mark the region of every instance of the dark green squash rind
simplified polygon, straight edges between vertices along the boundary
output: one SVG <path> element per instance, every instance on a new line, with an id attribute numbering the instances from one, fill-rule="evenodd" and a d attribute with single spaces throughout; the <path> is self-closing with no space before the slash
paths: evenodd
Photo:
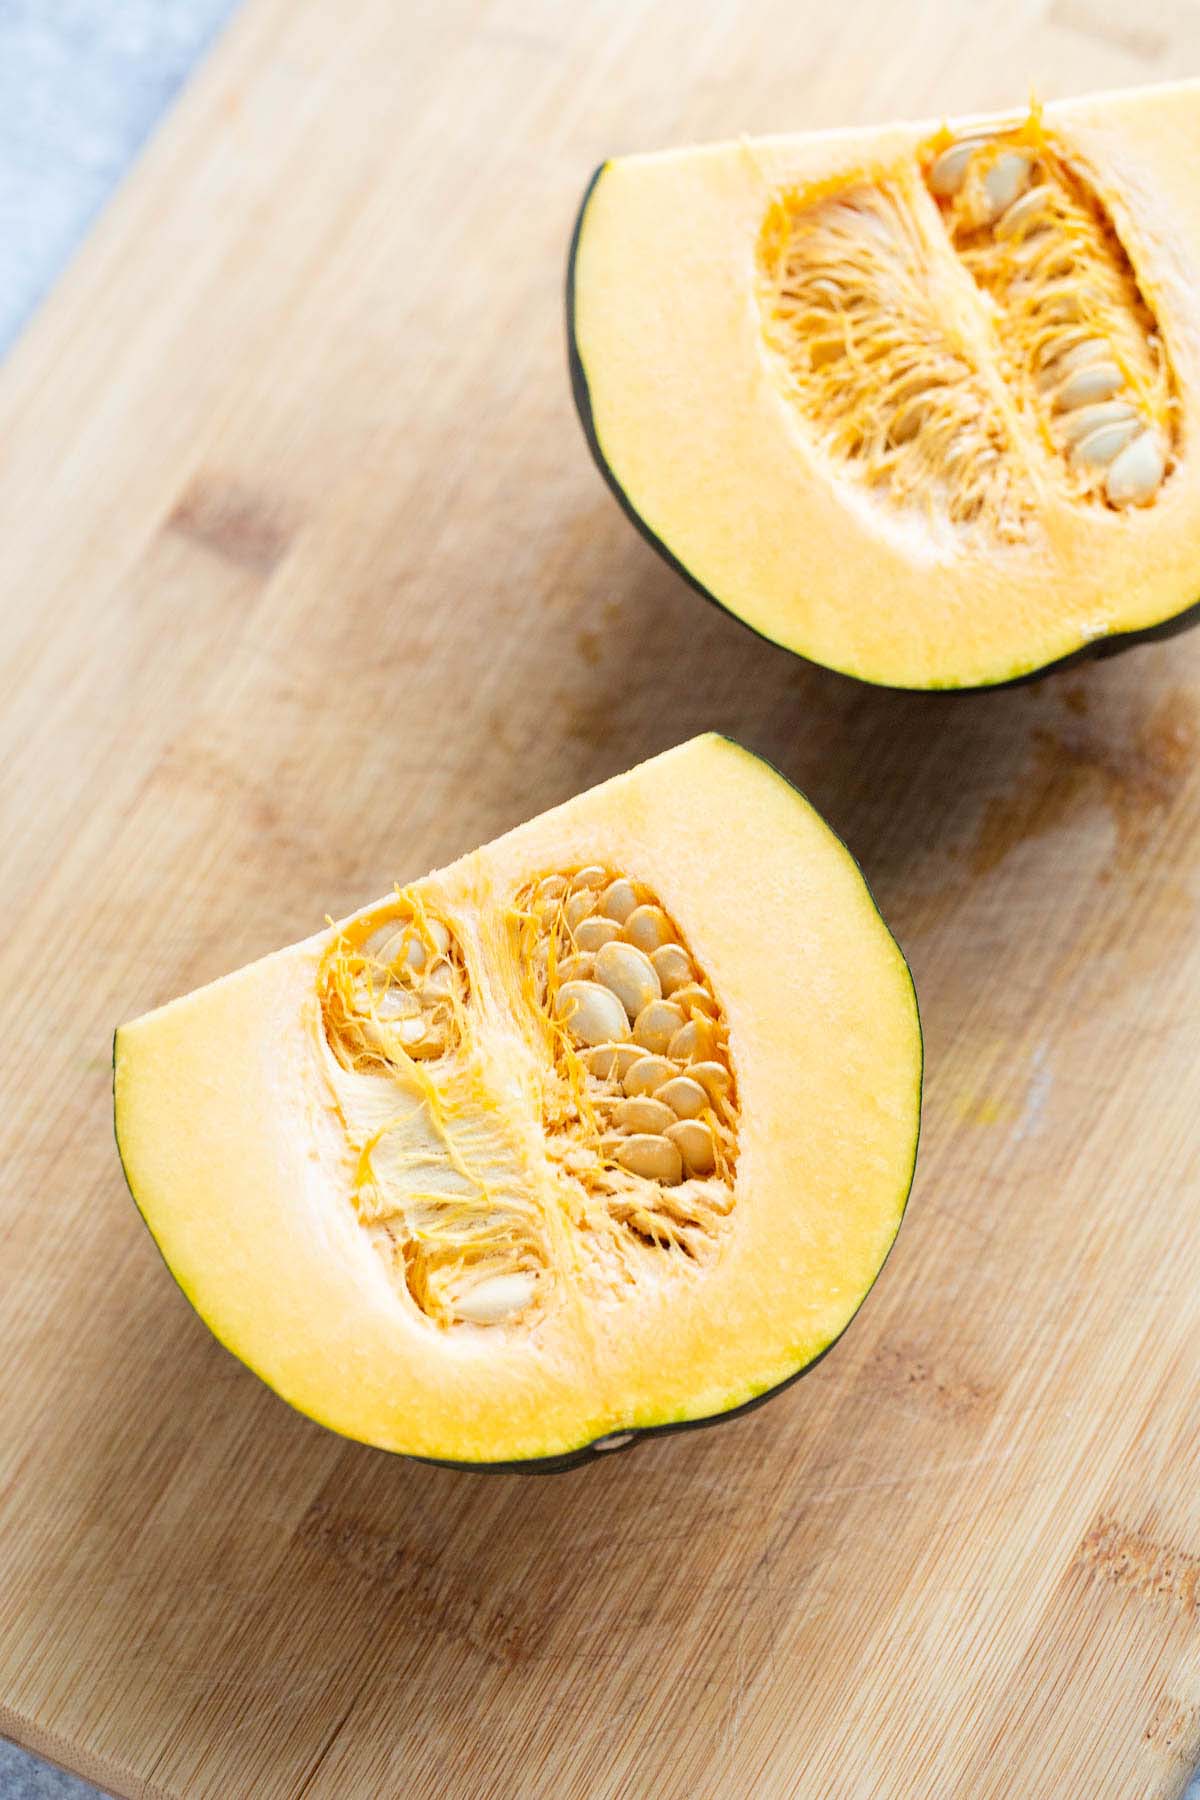
<path id="1" fill-rule="evenodd" d="M 908 978 L 917 1037 L 916 1128 L 904 1196 L 893 1236 L 874 1276 L 840 1331 L 812 1357 L 779 1382 L 729 1408 L 695 1418 L 649 1426 L 620 1428 L 569 1451 L 545 1457 L 503 1461 L 462 1461 L 427 1457 L 367 1444 L 290 1399 L 214 1329 L 168 1260 L 139 1202 L 121 1146 L 119 1109 L 116 1092 L 119 1030 L 113 1033 L 114 1138 L 126 1185 L 137 1211 L 177 1287 L 209 1332 L 220 1344 L 294 1411 L 351 1442 L 388 1454 L 438 1467 L 471 1473 L 562 1474 L 596 1459 L 620 1453 L 645 1440 L 679 1432 L 706 1428 L 747 1414 L 782 1393 L 818 1365 L 838 1343 L 867 1300 L 892 1253 L 905 1217 L 915 1175 L 921 1132 L 924 1068 L 924 1038 L 916 988 L 906 956 L 887 924 L 859 863 L 843 841 L 802 792 L 773 763 L 724 734 L 720 734 L 731 746 L 769 768 L 819 820 L 857 872 L 872 907 L 894 947 Z M 623 1440 L 606 1448 L 609 1438 Z"/>
<path id="2" fill-rule="evenodd" d="M 571 237 L 566 276 L 566 312 L 568 363 L 573 396 L 584 435 L 595 464 L 627 517 L 659 556 L 698 594 L 763 641 L 842 678 L 893 691 L 914 692 L 972 693 L 1022 686 L 1096 658 L 1108 658 L 1132 648 L 1169 638 L 1200 624 L 1200 598 L 1153 625 L 1129 631 L 1112 633 L 1087 643 L 1061 657 L 991 681 L 919 685 L 891 682 L 825 663 L 755 625 L 695 576 L 640 514 L 605 457 L 596 429 L 590 389 L 576 333 L 576 264 L 586 214 L 596 188 L 609 165 L 607 160 L 596 169 L 583 195 Z"/>

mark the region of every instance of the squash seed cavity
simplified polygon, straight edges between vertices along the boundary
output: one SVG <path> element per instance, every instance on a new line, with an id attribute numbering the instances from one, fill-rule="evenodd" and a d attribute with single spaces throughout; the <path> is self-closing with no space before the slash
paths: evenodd
<path id="1" fill-rule="evenodd" d="M 396 1288 L 433 1325 L 444 1328 L 533 1327 L 565 1268 L 636 1281 L 649 1259 L 670 1256 L 680 1268 L 710 1257 L 733 1207 L 737 1154 L 737 1097 L 723 1009 L 678 927 L 648 887 L 624 872 L 595 864 L 540 876 L 469 931 L 435 903 L 426 886 L 398 891 L 394 904 L 336 935 L 321 964 L 318 987 L 327 1073 L 349 1152 L 354 1209 Z"/>
<path id="2" fill-rule="evenodd" d="M 951 244 L 993 314 L 999 366 L 1029 428 L 1036 430 L 1074 498 L 1118 509 L 1153 504 L 1176 452 L 1178 406 L 1174 378 L 1157 320 L 1139 286 L 1130 258 L 1100 197 L 1035 114 L 1018 130 L 980 140 L 930 146 L 923 158 L 926 178 Z"/>
<path id="3" fill-rule="evenodd" d="M 318 985 L 329 1076 L 352 1161 L 352 1196 L 357 1215 L 396 1286 L 436 1326 L 495 1326 L 532 1313 L 548 1289 L 549 1267 L 544 1215 L 521 1180 L 519 1150 L 498 1107 L 478 1041 L 478 1013 L 461 936 L 416 888 L 400 891 L 395 906 L 337 937 L 323 962 Z"/>
<path id="4" fill-rule="evenodd" d="M 1073 504 L 1116 512 L 1153 503 L 1179 454 L 1176 385 L 1161 332 L 1109 211 L 1064 144 L 1047 133 L 1037 112 L 1016 128 L 986 135 L 939 133 L 909 162 L 879 180 L 856 178 L 835 191 L 783 194 L 769 206 L 759 240 L 759 297 L 766 340 L 785 392 L 835 465 L 894 508 L 915 510 L 1001 542 L 1020 542 L 1034 533 L 1039 491 L 1057 485 Z"/>
<path id="5" fill-rule="evenodd" d="M 546 875 L 517 894 L 512 916 L 513 954 L 526 976 L 526 995 L 546 1048 L 541 1125 L 549 1153 L 578 1193 L 577 1213 L 599 1237 L 618 1227 L 618 1251 L 674 1252 L 699 1261 L 710 1254 L 733 1207 L 737 1156 L 737 1100 L 724 1011 L 679 928 L 651 889 L 628 874 L 599 865 Z M 617 935 L 593 931 L 599 920 L 617 924 Z"/>

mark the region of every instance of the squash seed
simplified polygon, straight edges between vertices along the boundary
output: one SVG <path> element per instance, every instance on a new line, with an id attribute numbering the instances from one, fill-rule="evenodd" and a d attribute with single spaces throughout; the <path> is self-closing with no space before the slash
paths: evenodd
<path id="1" fill-rule="evenodd" d="M 1077 444 L 1103 426 L 1136 420 L 1137 416 L 1133 406 L 1126 401 L 1117 399 L 1075 409 L 1063 422 L 1062 434 L 1064 443 L 1070 446 Z"/>
<path id="2" fill-rule="evenodd" d="M 1048 183 L 1039 183 L 1028 190 L 1005 209 L 995 223 L 994 232 L 998 238 L 1005 239 L 1013 237 L 1025 230 L 1030 223 L 1042 216 L 1053 195 L 1053 190 Z"/>
<path id="3" fill-rule="evenodd" d="M 702 1085 L 712 1100 L 716 1101 L 728 1094 L 732 1085 L 731 1075 L 724 1065 L 716 1061 L 693 1062 L 688 1069 L 690 1078 Z"/>
<path id="4" fill-rule="evenodd" d="M 611 990 L 621 1002 L 631 1021 L 637 1018 L 653 1002 L 662 998 L 659 978 L 648 956 L 634 945 L 616 939 L 604 945 L 595 958 L 595 980 Z"/>
<path id="5" fill-rule="evenodd" d="M 678 1118 L 694 1118 L 704 1111 L 709 1104 L 707 1092 L 701 1084 L 687 1075 L 678 1075 L 657 1090 L 657 1098 L 670 1107 Z"/>
<path id="6" fill-rule="evenodd" d="M 630 1096 L 652 1093 L 676 1074 L 675 1064 L 661 1055 L 648 1055 L 638 1050 L 635 1061 L 624 1072 L 622 1083 L 625 1093 Z"/>
<path id="7" fill-rule="evenodd" d="M 452 1305 L 458 1317 L 470 1323 L 485 1325 L 495 1324 L 524 1310 L 531 1302 L 536 1291 L 537 1277 L 531 1273 L 520 1271 L 512 1273 L 499 1273 L 478 1281 L 463 1292 L 455 1294 Z"/>
<path id="8" fill-rule="evenodd" d="M 622 925 L 637 906 L 637 896 L 632 885 L 627 879 L 619 878 L 608 885 L 602 893 L 600 903 L 602 913 L 608 918 L 616 922 L 618 926 Z"/>
<path id="9" fill-rule="evenodd" d="M 706 988 L 694 981 L 677 989 L 672 996 L 674 1003 L 682 1008 L 686 1016 L 694 1009 L 698 1009 L 714 1019 L 718 1010 L 716 1000 Z"/>
<path id="10" fill-rule="evenodd" d="M 989 218 L 994 219 L 1008 209 L 1029 184 L 1032 167 L 1030 158 L 1022 151 L 1006 151 L 1001 153 L 985 174 L 983 183 L 989 210 Z"/>
<path id="11" fill-rule="evenodd" d="M 570 881 L 570 891 L 574 893 L 584 890 L 602 890 L 610 879 L 607 870 L 597 865 L 589 865 L 579 870 Z"/>
<path id="12" fill-rule="evenodd" d="M 705 1018 L 689 1020 L 671 1038 L 667 1047 L 667 1054 L 674 1061 L 686 1063 L 711 1060 L 715 1044 L 712 1026 Z"/>
<path id="13" fill-rule="evenodd" d="M 569 927 L 573 930 L 594 910 L 596 896 L 594 892 L 586 888 L 571 893 L 564 905 L 563 914 Z"/>
<path id="14" fill-rule="evenodd" d="M 574 940 L 579 950 L 594 953 L 619 935 L 620 927 L 611 919 L 594 916 L 588 916 L 580 921 L 573 931 Z"/>
<path id="15" fill-rule="evenodd" d="M 1105 486 L 1106 496 L 1114 506 L 1146 505 L 1153 498 L 1162 482 L 1165 471 L 1166 461 L 1162 442 L 1155 432 L 1145 431 L 1122 451 L 1110 466 Z"/>
<path id="16" fill-rule="evenodd" d="M 634 908 L 624 920 L 623 934 L 626 939 L 651 956 L 659 947 L 669 943 L 672 935 L 672 928 L 663 909 L 654 904 L 644 904 Z"/>
<path id="17" fill-rule="evenodd" d="M 681 1008 L 672 1002 L 659 999 L 650 1001 L 637 1015 L 634 1023 L 633 1032 L 634 1039 L 647 1050 L 656 1053 L 666 1052 L 671 1041 L 685 1023 L 685 1016 Z"/>
<path id="18" fill-rule="evenodd" d="M 1054 395 L 1054 404 L 1057 410 L 1070 411 L 1078 407 L 1109 399 L 1125 385 L 1122 373 L 1115 363 L 1103 361 L 1079 369 L 1067 379 Z"/>
<path id="19" fill-rule="evenodd" d="M 1063 348 L 1064 334 L 1059 334 L 1047 344 L 1046 364 L 1038 378 L 1039 389 L 1044 392 L 1051 390 L 1071 372 L 1110 358 L 1109 346 L 1102 340 L 1091 335 L 1077 336 Z"/>
<path id="20" fill-rule="evenodd" d="M 419 973 L 425 968 L 428 958 L 427 948 L 419 934 L 413 930 L 405 935 L 402 953 L 402 961 L 413 973 Z"/>
<path id="21" fill-rule="evenodd" d="M 712 1134 L 707 1124 L 695 1119 L 684 1119 L 667 1128 L 665 1135 L 677 1149 L 689 1174 L 701 1176 L 711 1173 L 715 1166 L 715 1148 Z"/>
<path id="22" fill-rule="evenodd" d="M 669 1186 L 679 1184 L 683 1175 L 682 1153 L 677 1144 L 665 1136 L 638 1133 L 620 1142 L 615 1151 L 615 1160 L 630 1173 Z"/>
<path id="23" fill-rule="evenodd" d="M 693 976 L 691 960 L 681 946 L 671 943 L 664 943 L 652 953 L 651 960 L 660 981 L 662 994 L 669 998 L 680 988 L 692 982 Z"/>
<path id="24" fill-rule="evenodd" d="M 676 1122 L 677 1114 L 671 1106 L 649 1096 L 640 1095 L 621 1100 L 613 1110 L 613 1121 L 620 1129 L 631 1133 L 656 1134 L 660 1135 Z"/>
<path id="25" fill-rule="evenodd" d="M 394 963 L 401 955 L 407 928 L 398 926 L 393 919 L 378 928 L 362 942 L 361 953 L 364 957 L 388 966 Z"/>
<path id="26" fill-rule="evenodd" d="M 1138 433 L 1141 428 L 1135 417 L 1122 421 L 1114 421 L 1099 427 L 1076 443 L 1073 454 L 1078 463 L 1092 467 L 1104 467 L 1111 463 L 1119 453 Z"/>
<path id="27" fill-rule="evenodd" d="M 583 1060 L 589 1071 L 601 1079 L 622 1081 L 637 1061 L 645 1060 L 645 1054 L 640 1047 L 629 1042 L 601 1044 L 586 1050 Z"/>
<path id="28" fill-rule="evenodd" d="M 560 983 L 564 983 L 591 979 L 593 975 L 595 959 L 592 955 L 580 953 L 568 956 L 558 963 L 556 973 Z"/>
<path id="29" fill-rule="evenodd" d="M 617 1040 L 629 1036 L 629 1024 L 623 1005 L 609 988 L 587 980 L 568 982 L 558 989 L 555 1001 L 556 1014 L 574 1036 L 584 1043 L 592 1046 Z"/>
<path id="30" fill-rule="evenodd" d="M 373 994 L 373 1012 L 379 1020 L 393 1020 L 403 1017 L 418 1017 L 421 1009 L 417 995 L 410 989 L 391 985 Z M 372 1007 L 372 998 L 363 995 L 368 1007 Z"/>
<path id="31" fill-rule="evenodd" d="M 395 1028 L 395 1035 L 409 1056 L 418 1060 L 434 1059 L 442 1055 L 446 1047 L 444 1034 L 434 1022 L 421 1017 L 401 1019 Z"/>
<path id="32" fill-rule="evenodd" d="M 933 163 L 928 173 L 928 183 L 935 196 L 949 199 L 958 193 L 964 182 L 971 157 L 978 151 L 987 140 L 982 136 L 962 138 L 951 144 Z"/>

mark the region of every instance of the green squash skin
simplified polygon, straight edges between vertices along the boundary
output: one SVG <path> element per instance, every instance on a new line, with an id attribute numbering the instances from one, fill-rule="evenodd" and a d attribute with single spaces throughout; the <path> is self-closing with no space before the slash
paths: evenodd
<path id="1" fill-rule="evenodd" d="M 1024 686 L 1094 659 L 1110 658 L 1136 646 L 1158 642 L 1188 630 L 1200 622 L 1200 599 L 1152 626 L 1111 634 L 1083 645 L 1061 657 L 988 682 L 912 684 L 886 681 L 824 664 L 746 620 L 736 609 L 704 585 L 679 559 L 640 514 L 607 461 L 596 432 L 590 389 L 576 334 L 576 261 L 586 214 L 595 189 L 609 165 L 606 161 L 596 169 L 583 195 L 570 242 L 566 280 L 567 349 L 571 387 L 580 422 L 594 462 L 627 517 L 659 556 L 698 594 L 760 639 L 840 678 L 891 691 L 966 694 Z"/>
<path id="2" fill-rule="evenodd" d="M 620 1427 L 577 1448 L 555 1455 L 511 1461 L 460 1461 L 432 1458 L 367 1444 L 363 1447 L 431 1466 L 475 1474 L 514 1474 L 551 1475 L 570 1472 L 588 1463 L 626 1451 L 647 1440 L 680 1432 L 702 1429 L 744 1416 L 782 1393 L 819 1364 L 829 1354 L 858 1315 L 891 1256 L 905 1216 L 915 1176 L 921 1132 L 924 1071 L 924 1036 L 915 984 L 908 961 L 882 915 L 862 869 L 845 844 L 800 791 L 773 763 L 721 733 L 734 748 L 764 764 L 816 815 L 859 875 L 873 908 L 897 952 L 908 978 L 917 1036 L 916 1128 L 903 1202 L 892 1239 L 877 1271 L 842 1329 L 812 1357 L 778 1383 L 729 1408 L 696 1418 L 643 1427 Z M 350 1442 L 364 1444 L 287 1397 L 213 1329 L 163 1253 L 130 1180 L 121 1146 L 116 1091 L 118 1028 L 113 1040 L 114 1137 L 124 1179 L 134 1204 L 176 1286 L 215 1339 L 292 1409 Z M 605 1447 L 609 1438 L 625 1440 Z"/>

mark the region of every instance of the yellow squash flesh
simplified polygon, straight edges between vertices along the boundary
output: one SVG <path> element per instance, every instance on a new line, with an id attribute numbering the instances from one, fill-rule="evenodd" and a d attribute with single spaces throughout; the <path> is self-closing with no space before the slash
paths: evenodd
<path id="1" fill-rule="evenodd" d="M 530 878 L 599 861 L 630 871 L 657 891 L 707 972 L 726 1014 L 740 1109 L 736 1202 L 713 1257 L 697 1264 L 675 1252 L 641 1251 L 636 1281 L 581 1280 L 588 1254 L 556 1216 L 546 1226 L 557 1251 L 549 1300 L 529 1322 L 439 1327 L 389 1277 L 352 1204 L 353 1165 L 330 1082 L 318 998 L 321 971 L 342 922 L 120 1028 L 115 1045 L 115 1111 L 119 1148 L 134 1198 L 180 1286 L 219 1339 L 295 1407 L 339 1432 L 394 1451 L 473 1464 L 562 1456 L 608 1434 L 721 1414 L 788 1379 L 838 1337 L 874 1280 L 900 1223 L 915 1160 L 921 1069 L 920 1035 L 911 977 L 851 858 L 805 801 L 765 764 L 723 738 L 698 738 L 528 823 L 409 889 L 450 920 L 475 971 L 475 1005 L 492 1006 L 506 983 L 486 976 L 503 956 L 502 909 Z M 530 1142 L 527 1192 L 552 1213 L 557 1199 Z M 510 1104 L 501 1067 L 494 1071 L 498 1110 Z"/>
<path id="2" fill-rule="evenodd" d="M 781 137 L 617 159 L 601 168 L 582 211 L 572 260 L 571 325 L 576 388 L 597 456 L 635 519 L 700 588 L 765 636 L 816 661 L 875 683 L 912 688 L 971 686 L 1012 680 L 1117 635 L 1141 633 L 1179 615 L 1200 599 L 1200 478 L 1195 461 L 1200 375 L 1200 82 L 1050 105 L 1032 121 L 1070 170 L 1142 294 L 1151 337 L 1164 348 L 1171 375 L 1168 474 L 1152 504 L 1116 508 L 1073 494 L 1051 420 L 1035 416 L 1037 402 L 1005 388 L 1003 316 L 974 287 L 926 182 L 932 155 L 952 134 L 934 123 Z M 777 211 L 863 193 L 883 187 L 912 232 L 904 241 L 919 276 L 906 299 L 917 314 L 936 312 L 945 346 L 982 363 L 981 402 L 1024 440 L 1021 529 L 992 536 L 939 510 L 937 460 L 908 505 L 895 505 L 878 484 L 852 479 L 828 452 L 828 433 L 798 405 L 763 313 L 763 245 Z M 956 121 L 953 135 L 1030 132 L 1016 116 Z M 861 381 L 865 409 L 876 391 L 869 370 Z"/>

